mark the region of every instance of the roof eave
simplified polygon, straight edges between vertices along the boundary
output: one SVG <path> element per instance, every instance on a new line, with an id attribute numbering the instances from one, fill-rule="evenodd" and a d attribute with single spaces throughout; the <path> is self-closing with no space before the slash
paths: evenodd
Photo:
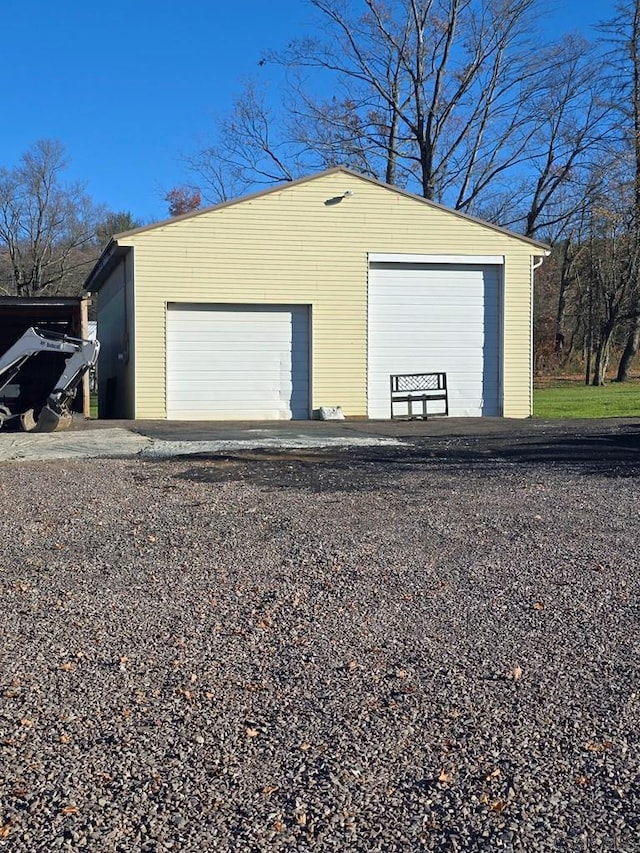
<path id="1" fill-rule="evenodd" d="M 131 247 L 119 245 L 115 236 L 109 242 L 103 251 L 86 278 L 83 286 L 85 291 L 90 293 L 99 291 L 101 287 L 109 275 L 122 258 L 127 254 Z"/>
<path id="2" fill-rule="evenodd" d="M 381 186 L 404 196 L 460 218 L 491 229 L 506 236 L 526 243 L 540 250 L 545 254 L 550 252 L 551 248 L 548 244 L 520 234 L 488 221 L 428 199 L 424 197 L 366 175 L 359 174 L 345 167 L 338 167 L 339 170 L 378 186 Z"/>
<path id="3" fill-rule="evenodd" d="M 114 235 L 113 241 L 116 241 L 159 228 L 246 202 L 337 173 L 345 174 L 391 191 L 436 209 L 493 230 L 501 234 L 528 244 L 543 254 L 549 251 L 549 245 L 469 214 L 448 207 L 398 187 L 352 170 L 344 166 L 336 166 L 322 172 L 306 176 L 290 181 L 283 182 L 262 190 L 213 205 L 175 217 Z"/>

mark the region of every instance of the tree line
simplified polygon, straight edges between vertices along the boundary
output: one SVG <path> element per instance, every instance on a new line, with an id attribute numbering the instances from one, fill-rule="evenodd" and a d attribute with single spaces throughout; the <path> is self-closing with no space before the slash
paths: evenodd
<path id="1" fill-rule="evenodd" d="M 309 33 L 259 57 L 256 72 L 212 131 L 211 143 L 187 157 L 189 180 L 166 195 L 171 216 L 339 164 L 552 245 L 552 254 L 538 273 L 535 300 L 536 366 L 544 372 L 575 359 L 583 361 L 586 380 L 601 385 L 615 357 L 620 381 L 627 377 L 640 342 L 640 0 L 623 0 L 612 18 L 599 24 L 591 38 L 561 32 L 551 39 L 553 24 L 540 0 L 306 0 L 314 19 Z M 93 204 L 80 187 L 64 183 L 64 151 L 59 142 L 37 142 L 17 167 L 0 169 L 0 292 L 8 294 L 75 292 L 110 234 L 140 225 L 128 212 L 114 213 Z"/>
<path id="2" fill-rule="evenodd" d="M 66 158 L 64 147 L 60 141 L 43 139 L 36 142 L 24 153 L 15 167 L 0 167 L 0 295 L 24 297 L 56 295 L 80 295 L 86 275 L 112 234 L 133 228 L 140 224 L 129 212 L 114 212 L 94 203 L 81 184 L 65 181 Z"/>
<path id="3" fill-rule="evenodd" d="M 576 357 L 583 358 L 588 382 L 603 383 L 613 354 L 620 354 L 618 378 L 624 381 L 640 343 L 640 288 L 638 284 L 640 193 L 640 0 L 621 2 L 613 18 L 600 24 L 590 39 L 560 32 L 552 39 L 553 21 L 538 0 L 307 0 L 315 16 L 313 32 L 259 58 L 257 75 L 247 81 L 228 114 L 219 121 L 211 143 L 188 158 L 194 181 L 207 199 L 213 202 L 339 164 L 553 245 L 553 257 L 542 269 L 536 301 L 536 365 L 548 370 Z"/>
<path id="4" fill-rule="evenodd" d="M 64 175 L 68 166 L 64 145 L 58 140 L 42 139 L 37 141 L 22 155 L 18 164 L 13 167 L 0 166 L 0 296 L 32 297 L 37 296 L 77 296 L 81 294 L 86 276 L 113 235 L 139 227 L 145 223 L 128 211 L 112 211 L 92 201 L 81 183 L 67 181 Z M 170 216 L 176 216 L 199 207 L 201 200 L 199 192 L 183 187 L 174 187 L 164 195 Z"/>

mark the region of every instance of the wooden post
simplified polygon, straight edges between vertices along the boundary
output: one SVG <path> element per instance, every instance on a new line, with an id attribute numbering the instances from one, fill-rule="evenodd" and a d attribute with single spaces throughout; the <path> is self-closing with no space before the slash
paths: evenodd
<path id="1" fill-rule="evenodd" d="M 91 413 L 90 396 L 90 381 L 88 370 L 84 375 L 82 381 L 83 411 L 83 416 L 88 419 Z M 83 296 L 80 300 L 80 326 L 81 328 L 80 337 L 88 339 L 88 298 Z"/>

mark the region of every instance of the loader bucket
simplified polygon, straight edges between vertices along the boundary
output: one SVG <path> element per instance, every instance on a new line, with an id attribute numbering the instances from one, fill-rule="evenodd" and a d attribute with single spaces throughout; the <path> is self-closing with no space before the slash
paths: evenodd
<path id="1" fill-rule="evenodd" d="M 66 429 L 71 425 L 72 417 L 68 410 L 61 413 L 56 412 L 48 406 L 44 406 L 36 422 L 33 409 L 28 410 L 22 414 L 20 420 L 23 431 L 32 432 L 49 432 L 60 431 Z"/>

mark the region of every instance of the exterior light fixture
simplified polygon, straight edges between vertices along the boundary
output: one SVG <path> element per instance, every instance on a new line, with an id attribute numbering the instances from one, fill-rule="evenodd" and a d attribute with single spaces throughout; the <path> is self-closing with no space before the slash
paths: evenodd
<path id="1" fill-rule="evenodd" d="M 352 197 L 353 193 L 351 190 L 347 190 L 341 195 L 336 196 L 325 200 L 324 203 L 325 206 L 332 206 L 338 204 L 345 199 Z"/>

